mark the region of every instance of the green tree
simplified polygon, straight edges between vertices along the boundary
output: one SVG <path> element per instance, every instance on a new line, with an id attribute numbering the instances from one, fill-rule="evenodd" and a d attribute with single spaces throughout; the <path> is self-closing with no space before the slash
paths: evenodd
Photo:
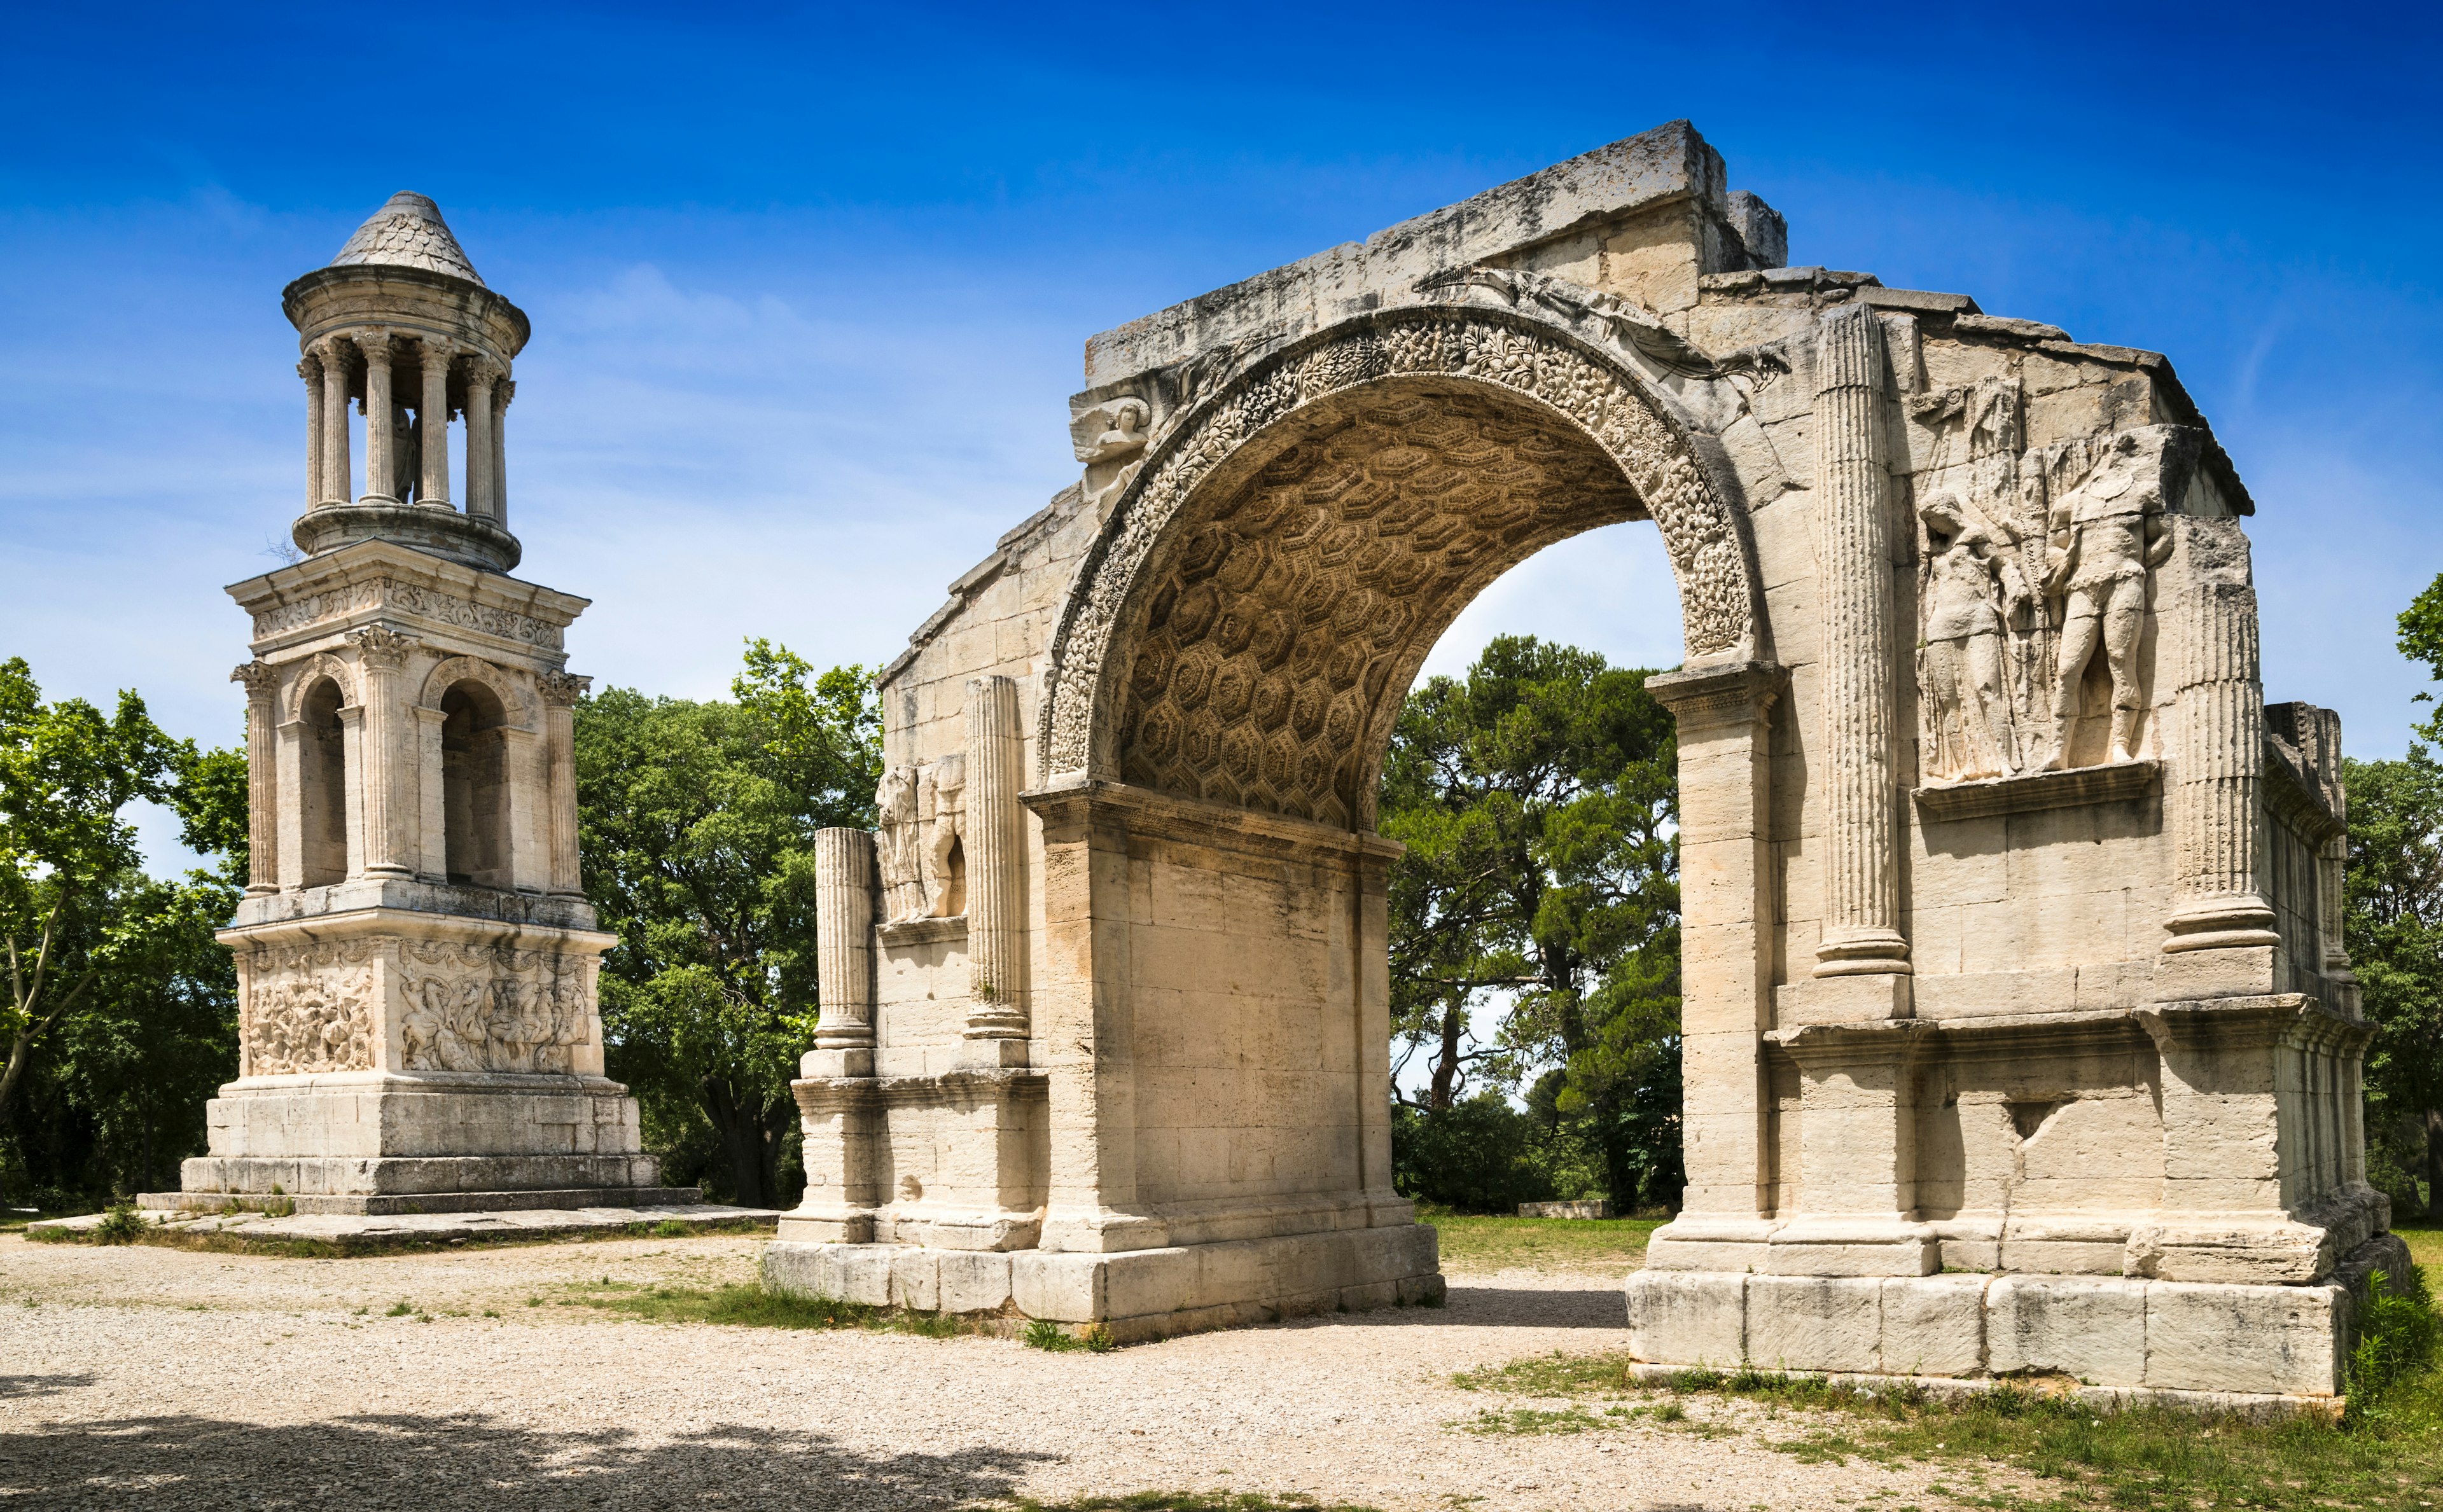
<path id="1" fill-rule="evenodd" d="M 2403 760 L 2344 761 L 2349 847 L 2343 936 L 2369 1018 L 2378 1026 L 2366 1061 L 2366 1082 L 2374 1106 L 2369 1127 L 2379 1136 L 2399 1115 L 2408 1117 L 2422 1130 L 2429 1212 L 2443 1199 L 2443 771 L 2424 746 L 2413 744 Z"/>
<path id="2" fill-rule="evenodd" d="M 583 866 L 588 896 L 621 941 L 606 959 L 601 1000 L 611 1072 L 636 1090 L 657 1147 L 684 1146 L 699 1129 L 719 1148 L 716 1183 L 738 1202 L 765 1207 L 781 1201 L 781 1156 L 796 1119 L 788 1085 L 817 1018 L 813 834 L 830 826 L 871 827 L 879 765 L 879 714 L 867 669 L 850 665 L 820 674 L 785 648 L 756 639 L 732 687 L 735 701 L 654 699 L 615 687 L 580 701 L 576 714 L 576 758 Z"/>
<path id="3" fill-rule="evenodd" d="M 235 976 L 230 956 L 212 938 L 233 909 L 247 868 L 247 779 L 241 752 L 202 750 L 159 732 L 134 693 L 122 693 L 113 718 L 76 699 L 46 705 L 25 662 L 0 664 L 0 927 L 7 929 L 10 976 L 8 1070 L 0 1075 L 0 1125 L 9 1129 L 9 1180 L 64 1205 L 116 1191 L 174 1184 L 177 1160 L 202 1147 L 204 1101 L 236 1069 Z M 126 810 L 139 798 L 166 803 L 180 816 L 183 843 L 219 864 L 167 882 L 144 873 Z"/>
<path id="4" fill-rule="evenodd" d="M 1644 689 L 1647 671 L 1609 667 L 1600 655 L 1519 636 L 1495 639 L 1463 680 L 1434 678 L 1408 695 L 1386 762 L 1379 829 L 1409 848 L 1393 869 L 1389 889 L 1393 1026 L 1403 1060 L 1426 1055 L 1425 1089 L 1416 1101 L 1428 1119 L 1458 1108 L 1469 1088 L 1510 1090 L 1538 1066 L 1562 1072 L 1547 1105 L 1595 1142 L 1610 1195 L 1622 1205 L 1677 1200 L 1681 1176 L 1676 747 L 1673 720 Z"/>

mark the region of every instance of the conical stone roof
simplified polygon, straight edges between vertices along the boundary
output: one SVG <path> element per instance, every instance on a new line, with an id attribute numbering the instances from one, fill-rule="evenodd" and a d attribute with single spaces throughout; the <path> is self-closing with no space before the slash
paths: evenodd
<path id="1" fill-rule="evenodd" d="M 333 260 L 331 265 L 377 264 L 413 267 L 461 278 L 481 285 L 482 282 L 431 198 L 401 191 L 359 227 Z"/>

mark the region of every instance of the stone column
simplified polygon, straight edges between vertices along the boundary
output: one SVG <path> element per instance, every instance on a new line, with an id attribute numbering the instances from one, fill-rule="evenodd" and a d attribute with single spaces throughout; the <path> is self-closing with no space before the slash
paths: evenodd
<path id="1" fill-rule="evenodd" d="M 1824 832 L 1825 916 L 1814 975 L 1819 977 L 1907 974 L 1908 945 L 1899 927 L 1898 850 L 1901 824 L 1894 743 L 1899 725 L 1894 668 L 1897 646 L 1889 474 L 1886 464 L 1886 367 L 1882 327 L 1871 308 L 1846 304 L 1824 317 L 1819 333 L 1814 415 L 1816 465 L 1814 484 L 1822 634 L 1821 659 L 1824 791 L 1828 798 Z"/>
<path id="2" fill-rule="evenodd" d="M 1016 680 L 996 675 L 969 681 L 965 709 L 966 791 L 963 842 L 965 856 L 967 937 L 971 964 L 972 996 L 964 1031 L 971 1054 L 997 1066 L 1024 1066 L 1028 1021 L 1024 999 L 1023 865 L 1024 828 L 1018 797 L 1022 784 L 1022 741 Z"/>
<path id="3" fill-rule="evenodd" d="M 873 834 L 867 830 L 829 827 L 816 833 L 816 867 L 819 1017 L 815 1049 L 801 1067 L 808 1076 L 860 1077 L 872 1075 L 874 1031 L 872 1020 Z"/>
<path id="4" fill-rule="evenodd" d="M 363 847 L 361 864 L 351 874 L 413 877 L 412 858 L 420 859 L 420 844 L 410 841 L 408 818 L 413 810 L 413 731 L 402 727 L 403 698 L 397 683 L 408 653 L 415 643 L 412 637 L 377 626 L 354 631 L 347 639 L 356 647 L 363 672 L 363 711 L 358 738 Z"/>
<path id="5" fill-rule="evenodd" d="M 352 352 L 344 337 L 331 337 L 317 344 L 315 349 L 322 371 L 323 419 L 321 430 L 321 453 L 322 464 L 321 504 L 347 504 L 354 499 L 350 452 L 349 381 Z"/>
<path id="6" fill-rule="evenodd" d="M 302 718 L 282 721 L 275 726 L 277 751 L 271 779 L 278 812 L 289 816 L 289 822 L 277 827 L 275 876 L 280 888 L 290 889 L 303 886 L 304 867 L 303 852 L 304 807 L 303 766 L 307 725 Z M 249 773 L 250 787 L 255 774 Z"/>
<path id="7" fill-rule="evenodd" d="M 419 406 L 421 441 L 419 495 L 421 503 L 442 508 L 450 508 L 448 384 L 450 352 L 442 342 L 428 338 L 421 347 L 422 392 Z"/>
<path id="8" fill-rule="evenodd" d="M 507 829 L 509 885 L 519 891 L 542 892 L 547 884 L 549 862 L 545 849 L 548 821 L 546 815 L 548 774 L 542 764 L 541 737 L 532 729 L 509 726 L 498 731 L 503 743 L 503 762 L 508 795 Z"/>
<path id="9" fill-rule="evenodd" d="M 471 517 L 497 518 L 492 472 L 496 457 L 496 412 L 494 407 L 494 385 L 501 372 L 488 358 L 476 355 L 468 358 L 466 371 L 467 392 L 463 410 L 466 423 L 466 480 L 464 512 Z"/>
<path id="10" fill-rule="evenodd" d="M 581 897 L 577 794 L 575 791 L 573 705 L 590 686 L 591 677 L 548 671 L 538 679 L 545 707 L 549 868 L 547 891 L 556 896 Z"/>
<path id="11" fill-rule="evenodd" d="M 515 384 L 505 373 L 495 390 L 496 410 L 490 435 L 490 517 L 493 522 L 506 528 L 505 441 L 505 412 L 513 397 Z"/>
<path id="12" fill-rule="evenodd" d="M 2157 973 L 2157 997 L 2169 1000 L 2274 992 L 2274 953 L 2280 939 L 2258 877 L 2265 734 L 2256 604 L 2246 541 L 2236 520 L 2177 519 L 2170 522 L 2179 534 L 2188 579 L 2177 608 L 2178 684 L 2174 710 L 2177 727 L 2168 805 L 2175 844 L 2175 897 Z"/>
<path id="13" fill-rule="evenodd" d="M 1787 678 L 1782 667 L 1754 663 L 1659 675 L 1645 685 L 1677 720 L 1681 825 L 1683 1061 L 1688 1097 L 1682 1119 L 1687 1183 L 1681 1214 L 1652 1237 L 1646 1263 L 1654 1268 L 1743 1270 L 1761 1266 L 1761 1247 L 1772 1231 L 1766 1117 L 1771 1105 L 1761 1035 L 1771 1025 L 1773 970 L 1768 923 L 1771 919 L 1771 715 Z"/>
<path id="14" fill-rule="evenodd" d="M 365 405 L 367 446 L 364 491 L 358 501 L 369 503 L 398 503 L 391 491 L 395 485 L 395 429 L 392 363 L 398 344 L 388 333 L 371 332 L 357 337 L 366 363 L 366 392 Z"/>
<path id="15" fill-rule="evenodd" d="M 230 678 L 246 686 L 248 694 L 247 752 L 248 785 L 248 895 L 261 895 L 279 891 L 279 826 L 280 799 L 276 741 L 278 671 L 267 664 L 257 661 L 236 666 Z"/>
<path id="16" fill-rule="evenodd" d="M 306 507 L 309 512 L 322 501 L 324 465 L 324 382 L 322 363 L 319 355 L 309 353 L 299 362 L 297 370 L 305 383 L 308 399 Z"/>

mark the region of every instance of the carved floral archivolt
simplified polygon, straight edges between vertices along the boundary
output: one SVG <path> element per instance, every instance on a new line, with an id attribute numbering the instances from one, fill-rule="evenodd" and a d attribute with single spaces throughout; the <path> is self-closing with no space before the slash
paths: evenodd
<path id="1" fill-rule="evenodd" d="M 1236 372 L 1194 383 L 1178 417 L 1152 445 L 1080 572 L 1054 643 L 1042 743 L 1045 773 L 1114 770 L 1131 738 L 1130 689 L 1145 670 L 1133 640 L 1169 583 L 1184 534 L 1230 512 L 1234 500 L 1188 513 L 1191 497 L 1265 427 L 1360 386 L 1405 375 L 1474 384 L 1530 400 L 1506 446 L 1560 452 L 1577 448 L 1607 462 L 1610 490 L 1629 500 L 1616 519 L 1641 508 L 1658 523 L 1681 587 L 1686 651 L 1692 661 L 1752 652 L 1755 641 L 1749 552 L 1731 508 L 1714 490 L 1675 425 L 1626 373 L 1534 319 L 1465 304 L 1392 311 L 1266 356 L 1229 355 Z M 1390 472 L 1405 460 L 1395 456 L 1374 469 L 1398 502 L 1377 504 L 1390 527 L 1325 501 L 1269 538 L 1291 543 L 1353 525 L 1346 554 L 1313 558 L 1318 575 L 1397 604 L 1367 563 L 1419 503 L 1465 528 L 1434 547 L 1433 574 L 1473 590 L 1556 536 L 1516 517 L 1479 522 L 1464 508 L 1442 510 L 1421 485 Z M 1266 785 L 1280 811 L 1346 823 L 1357 820 L 1366 796 L 1350 774 L 1295 771 L 1316 748 L 1310 739 L 1296 761 Z M 1497 454 L 1463 446 L 1443 489 L 1468 501 L 1486 494 Z M 1270 732 L 1231 720 L 1240 731 L 1237 766 L 1260 774 Z M 1383 388 L 1385 407 L 1419 402 L 1428 419 L 1448 400 Z M 1440 483 L 1453 467 L 1418 461 L 1415 471 Z M 1363 673 L 1333 687 L 1333 697 L 1371 681 Z M 1379 711 L 1369 709 L 1358 725 L 1370 739 Z M 1215 759 L 1231 759 L 1216 739 Z"/>

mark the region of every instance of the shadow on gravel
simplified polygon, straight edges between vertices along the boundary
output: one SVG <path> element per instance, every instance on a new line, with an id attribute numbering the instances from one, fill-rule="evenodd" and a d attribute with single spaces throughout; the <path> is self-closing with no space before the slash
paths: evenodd
<path id="1" fill-rule="evenodd" d="M 1605 1329 L 1625 1332 L 1627 1325 L 1625 1298 L 1619 1289 L 1584 1289 L 1563 1290 L 1461 1284 L 1456 1281 L 1449 1284 L 1446 1303 L 1440 1307 L 1387 1307 L 1353 1313 L 1308 1315 L 1286 1320 L 1281 1326 L 1402 1326 L 1455 1328 L 1524 1327 Z"/>
<path id="2" fill-rule="evenodd" d="M 946 1453 L 862 1454 L 811 1433 L 725 1427 L 649 1445 L 622 1427 L 583 1433 L 537 1431 L 491 1415 L 432 1416 L 382 1414 L 268 1427 L 190 1416 L 120 1420 L 47 1432 L 0 1433 L 0 1502 L 23 1496 L 30 1505 L 89 1508 L 346 1508 L 351 1512 L 535 1509 L 703 1507 L 737 1512 L 764 1509 L 942 1507 L 1008 1497 L 1027 1465 L 1054 1457 L 987 1448 Z"/>
<path id="3" fill-rule="evenodd" d="M 0 1376 L 0 1399 L 51 1395 L 64 1391 L 93 1385 L 96 1377 L 89 1374 L 73 1375 Z"/>

